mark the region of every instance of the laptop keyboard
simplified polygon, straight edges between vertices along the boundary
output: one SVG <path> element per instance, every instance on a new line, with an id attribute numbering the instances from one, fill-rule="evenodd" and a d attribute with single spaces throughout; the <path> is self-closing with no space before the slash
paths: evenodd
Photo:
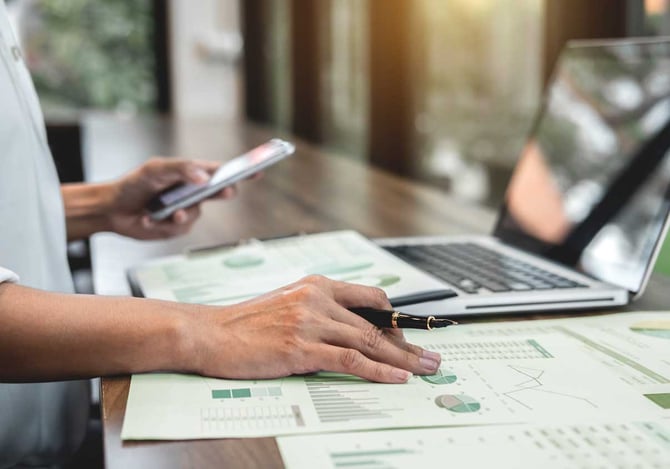
<path id="1" fill-rule="evenodd" d="M 586 286 L 506 255 L 473 243 L 451 243 L 447 244 L 390 246 L 383 247 L 388 251 L 415 266 L 469 293 L 476 293 L 483 289 L 495 292 L 501 292 L 584 287 Z"/>

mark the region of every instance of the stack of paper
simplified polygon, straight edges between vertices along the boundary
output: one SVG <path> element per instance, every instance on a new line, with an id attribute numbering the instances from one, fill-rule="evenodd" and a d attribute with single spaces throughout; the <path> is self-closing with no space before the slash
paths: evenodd
<path id="1" fill-rule="evenodd" d="M 432 277 L 386 252 L 355 231 L 339 231 L 278 239 L 264 242 L 254 241 L 238 247 L 227 247 L 189 255 L 164 258 L 141 265 L 130 273 L 136 290 L 140 290 L 145 297 L 189 303 L 223 305 L 241 302 L 278 288 L 312 274 L 321 274 L 333 279 L 382 288 L 390 298 L 426 291 L 445 290 L 444 285 Z"/>
<path id="2" fill-rule="evenodd" d="M 374 384 L 350 376 L 327 373 L 265 381 L 240 381 L 168 374 L 133 375 L 122 435 L 124 439 L 186 439 L 296 435 L 278 440 L 288 467 L 299 467 L 306 448 L 310 448 L 310 467 L 348 467 L 370 463 L 372 467 L 404 467 L 410 461 L 437 461 L 441 451 L 454 464 L 476 461 L 482 464 L 517 454 L 513 448 L 527 448 L 524 461 L 555 461 L 555 467 L 564 467 L 567 461 L 612 461 L 669 464 L 670 456 L 670 313 L 628 313 L 598 317 L 465 325 L 440 331 L 407 333 L 408 340 L 442 354 L 443 364 L 436 376 L 414 377 L 405 385 Z M 360 434 L 351 432 L 382 429 L 408 429 Z M 333 436 L 305 435 L 325 432 L 349 432 Z M 486 445 L 487 452 L 475 451 L 478 446 Z M 477 428 L 455 428 L 475 424 Z"/>

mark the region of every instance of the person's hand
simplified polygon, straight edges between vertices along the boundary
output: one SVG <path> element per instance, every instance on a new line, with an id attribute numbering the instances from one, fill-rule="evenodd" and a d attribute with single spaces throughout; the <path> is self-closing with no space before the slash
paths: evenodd
<path id="1" fill-rule="evenodd" d="M 169 219 L 158 222 L 151 220 L 146 212 L 146 203 L 161 191 L 177 183 L 205 183 L 219 167 L 219 162 L 154 158 L 112 184 L 112 194 L 108 216 L 112 231 L 138 239 L 158 239 L 176 236 L 187 233 L 200 215 L 200 204 L 184 209 L 177 210 Z M 235 187 L 229 187 L 211 198 L 229 198 L 235 195 Z"/>
<path id="2" fill-rule="evenodd" d="M 276 378 L 294 374 L 304 374 L 323 370 L 352 374 L 372 381 L 388 383 L 404 383 L 414 374 L 433 374 L 438 370 L 441 358 L 438 353 L 427 351 L 406 342 L 400 330 L 380 329 L 345 308 L 363 306 L 390 309 L 390 305 L 384 292 L 379 289 L 330 280 L 320 276 L 309 276 L 296 283 L 249 301 L 230 307 L 206 308 L 197 315 L 193 344 L 196 358 L 193 371 L 209 376 L 244 379 Z"/>

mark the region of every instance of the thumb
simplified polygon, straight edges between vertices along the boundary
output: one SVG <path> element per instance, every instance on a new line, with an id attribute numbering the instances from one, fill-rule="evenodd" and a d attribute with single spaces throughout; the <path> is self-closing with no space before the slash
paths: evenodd
<path id="1" fill-rule="evenodd" d="M 184 182 L 199 184 L 205 183 L 211 178 L 211 173 L 208 167 L 200 162 L 187 160 L 178 160 L 174 162 L 175 166 L 173 168 L 179 175 Z"/>
<path id="2" fill-rule="evenodd" d="M 200 167 L 196 165 L 191 163 L 192 164 L 186 164 L 182 169 L 182 175 L 187 182 L 198 184 L 202 184 L 207 182 L 210 178 L 210 174 L 206 171 Z"/>
<path id="3" fill-rule="evenodd" d="M 150 167 L 151 172 L 157 180 L 162 181 L 163 185 L 168 185 L 181 182 L 200 184 L 206 183 L 210 179 L 210 175 L 218 168 L 219 164 L 215 162 L 200 161 L 179 159 L 164 159 L 162 160 L 157 160 L 155 164 Z"/>

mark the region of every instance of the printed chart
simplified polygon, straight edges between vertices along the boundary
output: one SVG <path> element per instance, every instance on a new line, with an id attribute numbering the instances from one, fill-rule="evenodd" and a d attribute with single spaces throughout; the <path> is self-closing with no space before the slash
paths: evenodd
<path id="1" fill-rule="evenodd" d="M 588 469 L 616 467 L 622 469 L 670 467 L 670 422 L 639 422 L 635 421 L 630 423 L 613 422 L 604 424 L 564 424 L 512 425 L 367 432 L 364 438 L 358 433 L 286 437 L 278 438 L 278 445 L 287 469 L 328 468 L 379 469 L 433 467 L 475 468 L 490 467 L 500 469 L 531 467 L 550 469 L 578 467 Z"/>
<path id="2" fill-rule="evenodd" d="M 670 340 L 670 320 L 659 320 L 653 321 L 645 321 L 634 324 L 629 328 L 636 333 L 658 338 Z"/>
<path id="3" fill-rule="evenodd" d="M 317 274 L 344 281 L 383 288 L 390 297 L 401 296 L 422 291 L 443 290 L 445 286 L 433 278 L 386 252 L 358 233 L 351 231 L 340 231 L 265 241 L 254 241 L 238 246 L 216 249 L 201 253 L 162 259 L 148 263 L 134 270 L 133 276 L 145 296 L 158 299 L 200 304 L 225 305 L 248 300 L 298 280 L 310 274 Z M 250 276 L 255 281 L 249 282 Z"/>
<path id="4" fill-rule="evenodd" d="M 133 376 L 122 435 L 123 439 L 170 439 L 244 437 L 402 428 L 545 422 L 570 422 L 580 418 L 598 423 L 616 416 L 622 419 L 653 419 L 670 415 L 670 387 L 664 377 L 666 370 L 651 361 L 631 358 L 626 350 L 615 345 L 611 340 L 601 341 L 594 332 L 561 325 L 550 327 L 544 332 L 468 337 L 469 326 L 410 337 L 417 344 L 442 354 L 443 366 L 434 376 L 413 377 L 404 386 L 372 383 L 349 375 L 326 373 L 264 381 L 217 380 L 191 376 L 154 374 Z M 642 371 L 648 380 L 640 384 L 625 382 L 628 370 Z M 625 332 L 638 340 L 658 340 L 635 334 L 626 325 Z"/>

